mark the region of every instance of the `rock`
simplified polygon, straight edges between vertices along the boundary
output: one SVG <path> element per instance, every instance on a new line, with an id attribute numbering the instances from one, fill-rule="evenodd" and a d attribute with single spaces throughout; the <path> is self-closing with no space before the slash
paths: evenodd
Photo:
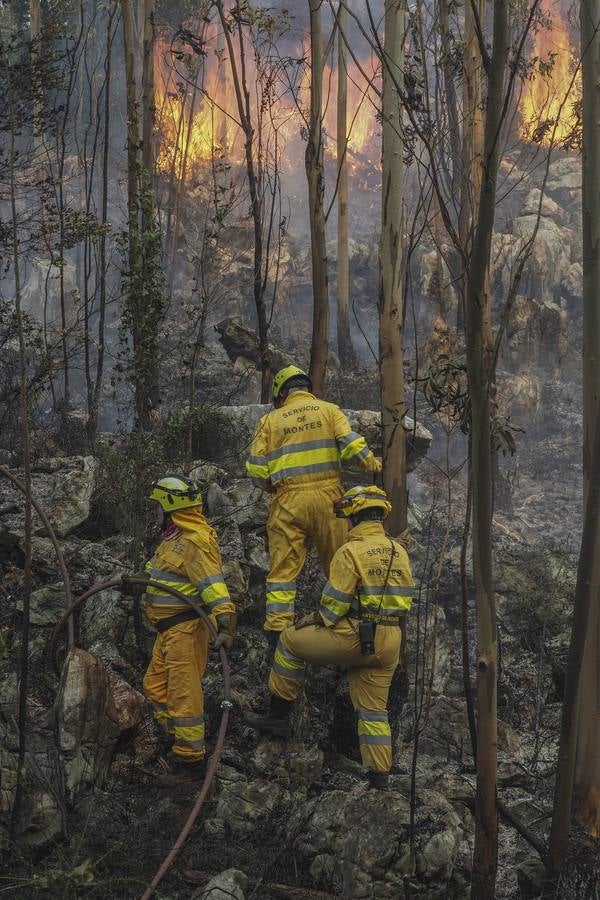
<path id="1" fill-rule="evenodd" d="M 83 786 L 102 785 L 107 774 L 116 744 L 121 734 L 134 726 L 141 717 L 143 700 L 140 695 L 120 680 L 114 682 L 103 663 L 96 657 L 83 650 L 76 649 L 70 652 L 64 664 L 55 705 L 60 763 L 63 769 L 65 788 L 72 799 Z M 113 694 L 113 682 L 116 686 Z"/>
<path id="2" fill-rule="evenodd" d="M 542 200 L 541 215 L 549 217 L 555 220 L 563 218 L 561 206 L 545 193 Z M 538 188 L 533 188 L 528 194 L 522 212 L 523 215 L 535 215 L 537 216 L 540 204 L 541 190 Z"/>
<path id="3" fill-rule="evenodd" d="M 300 790 L 306 795 L 307 788 L 312 784 L 321 780 L 324 761 L 324 755 L 322 751 L 313 746 L 308 747 L 301 744 L 292 744 L 284 745 L 283 751 L 276 741 L 261 741 L 252 757 L 252 764 L 258 773 L 267 777 L 275 777 L 286 784 L 294 783 L 296 791 Z"/>
<path id="4" fill-rule="evenodd" d="M 256 331 L 243 325 L 240 319 L 235 317 L 222 320 L 215 325 L 215 329 L 219 335 L 219 339 L 231 360 L 235 362 L 241 357 L 247 362 L 252 363 L 255 367 L 259 365 L 261 361 L 258 337 Z M 269 344 L 271 369 L 275 372 L 281 368 L 294 362 L 292 357 Z"/>
<path id="5" fill-rule="evenodd" d="M 533 900 L 543 896 L 546 877 L 546 872 L 545 867 L 539 857 L 530 857 L 518 865 L 517 870 L 517 878 L 521 900 Z"/>
<path id="6" fill-rule="evenodd" d="M 205 496 L 205 502 L 207 514 L 211 520 L 230 520 L 236 523 L 241 530 L 251 530 L 266 524 L 268 516 L 268 495 L 253 485 L 249 478 L 245 478 L 231 480 L 226 490 L 214 483 L 209 486 Z"/>
<path id="7" fill-rule="evenodd" d="M 517 365 L 528 359 L 530 365 L 535 364 L 547 369 L 558 368 L 566 352 L 566 324 L 564 315 L 559 306 L 550 302 L 541 303 L 529 297 L 518 295 L 510 312 L 506 333 L 505 355 Z"/>
<path id="8" fill-rule="evenodd" d="M 541 398 L 541 387 L 539 379 L 530 370 L 525 369 L 513 375 L 503 373 L 499 381 L 496 398 L 498 405 L 498 411 L 502 416 L 509 417 L 517 423 L 521 422 L 530 427 L 532 420 L 539 410 Z"/>
<path id="9" fill-rule="evenodd" d="M 582 178 L 580 161 L 576 157 L 569 156 L 552 162 L 549 168 L 549 174 L 546 189 L 549 193 L 557 193 L 564 196 L 565 191 L 568 192 L 581 189 L 581 180 Z"/>
<path id="10" fill-rule="evenodd" d="M 454 643 L 443 608 L 436 604 L 429 613 L 429 619 L 427 626 L 429 652 L 427 656 L 426 664 L 428 669 L 428 678 L 430 678 L 430 670 L 433 661 L 435 667 L 431 686 L 433 695 L 444 695 L 451 674 L 454 648 Z M 415 654 L 416 649 L 413 641 L 409 641 L 407 652 L 407 667 L 409 672 L 414 672 L 416 663 Z M 435 632 L 435 643 L 432 637 Z M 422 654 L 422 647 L 418 652 Z M 422 659 L 418 662 L 422 666 Z"/>
<path id="11" fill-rule="evenodd" d="M 259 572 L 265 574 L 269 572 L 270 562 L 267 546 L 266 537 L 252 532 L 249 532 L 245 539 L 245 557 L 251 568 Z"/>
<path id="12" fill-rule="evenodd" d="M 39 461 L 34 464 L 32 472 L 32 494 L 46 514 L 58 537 L 64 537 L 86 521 L 90 512 L 90 504 L 96 481 L 97 462 L 92 456 L 85 457 L 55 458 Z M 21 543 L 24 535 L 24 507 L 23 496 L 5 479 L 0 479 L 0 541 Z M 34 514 L 34 534 L 45 535 L 45 528 Z M 23 473 L 18 470 L 13 473 L 22 479 Z"/>
<path id="13" fill-rule="evenodd" d="M 270 779 L 259 778 L 248 780 L 245 775 L 227 766 L 221 766 L 217 775 L 220 791 L 217 804 L 216 817 L 224 821 L 230 834 L 236 835 L 250 835 L 267 826 L 276 808 L 283 804 L 289 804 L 291 799 L 289 793 Z"/>
<path id="14" fill-rule="evenodd" d="M 223 563 L 223 576 L 232 600 L 238 607 L 243 608 L 249 604 L 250 600 L 248 593 L 248 580 L 247 567 L 245 567 L 237 560 L 229 560 L 225 559 Z"/>
<path id="15" fill-rule="evenodd" d="M 231 868 L 220 873 L 212 878 L 204 888 L 194 893 L 191 900 L 245 900 L 245 891 L 248 885 L 248 879 L 244 872 L 238 869 Z"/>
<path id="16" fill-rule="evenodd" d="M 349 898 L 392 897 L 403 895 L 403 878 L 407 871 L 407 855 L 409 848 L 410 802 L 402 795 L 392 790 L 383 796 L 374 791 L 355 788 L 348 791 L 334 790 L 302 805 L 292 815 L 288 829 L 288 840 L 293 838 L 296 851 L 306 862 L 317 886 Z M 464 833 L 459 817 L 442 795 L 434 791 L 421 790 L 417 800 L 415 833 L 419 875 L 414 887 L 417 892 L 423 884 L 432 885 L 427 897 L 439 896 L 447 887 Z"/>
<path id="17" fill-rule="evenodd" d="M 188 477 L 192 480 L 198 482 L 202 487 L 215 483 L 221 486 L 228 482 L 229 476 L 226 470 L 213 463 L 197 460 L 192 463 L 192 466 L 188 473 Z"/>
<path id="18" fill-rule="evenodd" d="M 49 584 L 32 592 L 30 599 L 30 614 L 32 623 L 40 626 L 54 625 L 61 617 L 65 609 L 65 596 L 63 581 Z M 22 611 L 22 600 L 18 600 L 17 608 Z"/>
<path id="19" fill-rule="evenodd" d="M 563 280 L 563 292 L 567 299 L 580 302 L 583 292 L 583 269 L 582 264 L 578 262 L 574 262 L 569 268 Z"/>

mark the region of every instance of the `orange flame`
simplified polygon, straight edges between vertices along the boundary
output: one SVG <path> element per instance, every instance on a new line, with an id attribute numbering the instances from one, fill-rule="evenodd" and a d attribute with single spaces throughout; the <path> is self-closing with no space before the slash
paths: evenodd
<path id="1" fill-rule="evenodd" d="M 179 180 L 189 180 L 214 157 L 222 158 L 235 165 L 244 164 L 244 146 L 230 64 L 225 53 L 211 52 L 199 62 L 198 72 L 191 72 L 172 56 L 168 43 L 160 41 L 156 46 L 155 62 L 157 126 L 160 138 L 156 169 L 163 174 L 172 174 Z M 274 92 L 268 109 L 260 109 L 259 78 L 253 56 L 249 50 L 246 63 L 255 138 L 268 153 L 273 151 L 275 135 L 284 170 L 290 170 L 303 165 L 303 143 L 301 137 L 305 129 L 309 102 L 310 72 L 306 64 L 293 91 L 282 82 Z M 358 68 L 349 62 L 348 95 L 348 154 L 350 164 L 378 159 L 379 127 L 369 86 Z M 335 157 L 337 70 L 326 64 L 323 78 L 325 150 L 329 156 Z M 303 47 L 298 50 L 298 59 L 308 58 L 308 51 Z M 216 36 L 208 45 L 216 50 Z M 369 72 L 367 60 L 360 67 Z"/>
<path id="2" fill-rule="evenodd" d="M 542 27 L 535 33 L 533 55 L 536 59 L 532 76 L 524 85 L 519 108 L 521 119 L 520 134 L 523 139 L 547 146 L 551 144 L 559 145 L 565 141 L 571 133 L 574 125 L 574 106 L 581 96 L 581 78 L 579 69 L 575 72 L 577 55 L 570 39 L 567 23 L 558 9 L 552 10 L 550 0 L 543 0 L 540 11 L 551 20 L 551 28 Z"/>

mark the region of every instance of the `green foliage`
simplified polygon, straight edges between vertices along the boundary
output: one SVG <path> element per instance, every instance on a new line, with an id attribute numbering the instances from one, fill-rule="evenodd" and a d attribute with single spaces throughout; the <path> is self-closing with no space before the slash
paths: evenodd
<path id="1" fill-rule="evenodd" d="M 95 490 L 91 505 L 90 526 L 93 533 L 99 535 L 119 533 L 132 536 L 139 529 L 145 498 L 153 481 L 168 473 L 185 474 L 186 452 L 191 424 L 193 458 L 222 461 L 225 447 L 235 447 L 239 438 L 230 422 L 218 411 L 210 407 L 195 409 L 191 416 L 186 410 L 175 411 L 153 432 L 132 432 L 109 444 L 100 442 L 96 451 L 99 464 Z"/>
<path id="2" fill-rule="evenodd" d="M 130 535 L 134 533 L 137 519 L 140 515 L 139 498 L 154 480 L 163 474 L 168 465 L 163 453 L 162 438 L 158 435 L 136 432 L 132 432 L 119 441 L 109 444 L 99 444 L 96 451 L 99 465 L 95 489 L 91 504 L 90 525 L 94 533 L 100 535 L 119 533 Z"/>
<path id="3" fill-rule="evenodd" d="M 163 453 L 173 461 L 184 462 L 191 427 L 191 447 L 192 457 L 218 461 L 222 460 L 225 448 L 234 448 L 239 440 L 239 435 L 229 420 L 218 410 L 213 407 L 201 407 L 193 410 L 191 414 L 187 409 L 173 412 L 161 427 Z"/>
<path id="4" fill-rule="evenodd" d="M 152 410 L 158 402 L 159 361 L 160 357 L 159 330 L 167 305 L 166 283 L 162 262 L 162 244 L 160 227 L 156 213 L 153 194 L 146 177 L 141 177 L 141 185 L 137 195 L 138 209 L 133 221 L 129 221 L 129 230 L 120 236 L 119 244 L 125 263 L 123 273 L 123 295 L 124 299 L 119 326 L 119 334 L 121 345 L 114 371 L 113 381 L 125 380 L 133 387 L 136 415 L 136 427 L 146 431 L 149 427 Z M 141 216 L 143 221 L 143 228 L 138 224 Z"/>

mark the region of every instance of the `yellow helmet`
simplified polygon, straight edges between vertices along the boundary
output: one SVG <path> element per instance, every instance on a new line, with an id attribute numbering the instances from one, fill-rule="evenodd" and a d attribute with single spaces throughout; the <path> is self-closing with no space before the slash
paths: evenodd
<path id="1" fill-rule="evenodd" d="M 284 385 L 291 379 L 297 377 L 302 377 L 308 380 L 309 384 L 309 389 L 312 389 L 312 384 L 309 376 L 305 371 L 294 365 L 289 365 L 279 370 L 275 376 L 273 382 L 272 394 L 274 399 L 278 398 Z"/>
<path id="2" fill-rule="evenodd" d="M 361 486 L 359 485 L 351 488 L 345 492 L 343 496 L 334 502 L 334 511 L 337 518 L 349 518 L 356 515 L 365 510 L 373 508 L 379 508 L 383 510 L 383 517 L 386 517 L 391 511 L 391 505 L 388 500 L 386 493 L 380 488 L 376 486 Z"/>
<path id="3" fill-rule="evenodd" d="M 186 478 L 178 476 L 166 476 L 154 482 L 151 487 L 151 492 L 148 499 L 159 503 L 165 512 L 170 512 L 186 508 L 202 506 L 202 499 L 200 490 L 197 484 Z"/>

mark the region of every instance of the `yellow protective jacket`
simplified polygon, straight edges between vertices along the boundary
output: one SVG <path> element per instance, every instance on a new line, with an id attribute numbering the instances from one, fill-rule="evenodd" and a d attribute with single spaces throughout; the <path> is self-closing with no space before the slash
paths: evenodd
<path id="1" fill-rule="evenodd" d="M 379 465 L 363 437 L 352 430 L 346 416 L 337 405 L 320 400 L 308 391 L 297 390 L 288 395 L 282 406 L 267 413 L 259 421 L 246 464 L 246 469 L 254 484 L 265 490 L 299 484 L 329 480 L 340 477 L 340 460 L 355 460 L 366 471 L 379 471 Z"/>
<path id="2" fill-rule="evenodd" d="M 151 560 L 146 565 L 146 570 L 152 579 L 175 589 L 186 596 L 202 601 L 208 613 L 218 615 L 236 612 L 223 578 L 220 554 L 215 532 L 197 507 L 172 513 L 172 520 L 178 528 L 174 535 L 160 544 Z M 152 622 L 167 618 L 189 609 L 189 605 L 176 597 L 153 587 L 147 587 L 145 597 L 146 613 Z"/>
<path id="3" fill-rule="evenodd" d="M 329 578 L 323 590 L 319 610 L 325 625 L 331 628 L 345 616 L 368 619 L 383 625 L 396 625 L 400 623 L 400 616 L 411 608 L 414 586 L 410 563 L 405 549 L 386 535 L 382 525 L 374 521 L 364 521 L 350 530 L 347 541 L 336 553 L 331 562 Z"/>

